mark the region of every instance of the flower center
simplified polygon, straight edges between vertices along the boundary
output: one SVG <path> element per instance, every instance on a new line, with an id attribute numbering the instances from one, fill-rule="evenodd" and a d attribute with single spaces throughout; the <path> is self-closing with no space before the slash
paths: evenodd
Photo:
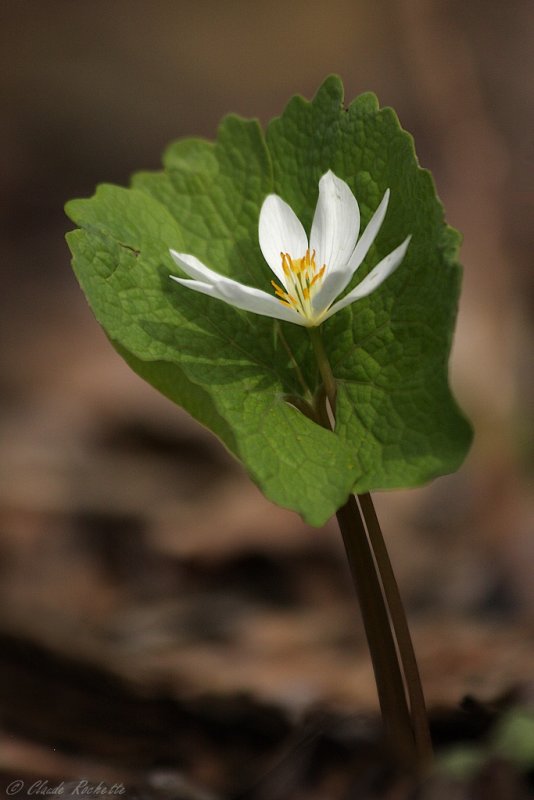
<path id="1" fill-rule="evenodd" d="M 287 282 L 287 291 L 280 287 L 275 281 L 271 281 L 276 295 L 282 304 L 290 307 L 311 321 L 314 317 L 312 301 L 321 284 L 326 268 L 325 263 L 318 271 L 315 259 L 315 250 L 310 254 L 309 248 L 302 258 L 294 259 L 287 253 L 281 253 L 282 268 Z"/>

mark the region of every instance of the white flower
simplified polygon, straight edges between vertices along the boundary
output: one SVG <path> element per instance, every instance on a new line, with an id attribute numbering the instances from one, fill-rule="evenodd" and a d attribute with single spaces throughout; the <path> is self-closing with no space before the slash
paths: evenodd
<path id="1" fill-rule="evenodd" d="M 268 195 L 262 206 L 259 219 L 259 242 L 264 258 L 279 282 L 272 281 L 274 294 L 241 284 L 210 269 L 192 255 L 169 251 L 176 263 L 190 278 L 171 277 L 178 283 L 247 311 L 309 327 L 317 326 L 341 309 L 373 292 L 400 264 L 408 247 L 411 236 L 377 264 L 360 283 L 340 300 L 333 302 L 344 290 L 361 264 L 379 231 L 385 216 L 389 198 L 389 188 L 359 240 L 360 215 L 358 204 L 348 185 L 328 170 L 319 180 L 319 196 L 312 224 L 309 242 L 301 223 L 289 205 L 275 194 Z"/>

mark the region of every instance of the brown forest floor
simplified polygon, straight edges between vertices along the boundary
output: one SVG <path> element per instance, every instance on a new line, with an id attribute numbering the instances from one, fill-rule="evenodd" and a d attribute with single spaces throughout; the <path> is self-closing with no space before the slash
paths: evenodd
<path id="1" fill-rule="evenodd" d="M 4 399 L 5 430 L 0 489 L 2 559 L 0 633 L 0 774 L 51 782 L 78 777 L 144 787 L 145 797 L 178 797 L 204 793 L 273 798 L 366 796 L 406 797 L 407 788 L 393 777 L 379 742 L 375 690 L 359 614 L 335 524 L 311 530 L 295 515 L 269 505 L 215 439 L 140 382 L 118 361 L 95 325 L 72 327 L 69 316 L 40 338 L 32 354 L 34 388 L 21 403 Z M 527 611 L 529 581 L 523 568 L 526 551 L 503 546 L 499 561 L 491 550 L 498 545 L 468 537 L 475 523 L 476 495 L 467 473 L 418 491 L 377 495 L 377 504 L 408 609 L 437 742 L 442 745 L 487 735 L 497 714 L 513 700 L 528 704 L 534 664 L 534 638 Z M 44 351 L 58 352 L 63 369 L 39 375 Z M 505 786 L 517 779 L 501 765 L 490 764 L 488 770 L 504 769 Z M 441 797 L 442 784 L 427 789 L 429 798 Z M 65 298 L 48 298 L 48 315 Z"/>

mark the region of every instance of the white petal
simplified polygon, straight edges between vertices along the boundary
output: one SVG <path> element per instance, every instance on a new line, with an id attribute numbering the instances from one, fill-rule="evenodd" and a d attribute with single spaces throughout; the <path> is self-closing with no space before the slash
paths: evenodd
<path id="1" fill-rule="evenodd" d="M 181 285 L 193 289 L 198 292 L 206 295 L 213 296 L 213 285 L 190 279 L 185 279 L 170 275 L 169 277 Z"/>
<path id="2" fill-rule="evenodd" d="M 333 274 L 327 273 L 322 286 L 313 299 L 314 310 L 319 311 L 323 308 L 327 308 L 333 301 L 348 285 L 357 269 L 361 264 L 378 233 L 386 214 L 390 193 L 389 189 L 387 189 L 381 202 L 365 229 L 352 254 L 344 270 L 339 270 Z"/>
<path id="3" fill-rule="evenodd" d="M 383 222 L 387 210 L 390 194 L 389 187 L 386 191 L 380 204 L 367 225 L 350 258 L 349 264 L 351 277 L 363 261 L 375 239 Z"/>
<path id="4" fill-rule="evenodd" d="M 210 269 L 194 256 L 189 254 L 179 253 L 171 249 L 169 252 L 176 264 L 191 278 L 209 283 L 213 283 L 222 277 L 220 274 Z"/>
<path id="5" fill-rule="evenodd" d="M 284 305 L 275 297 L 255 288 L 246 286 L 224 276 L 217 276 L 217 282 L 209 283 L 169 276 L 174 280 L 184 286 L 223 301 L 237 308 L 273 318 L 290 322 L 301 325 L 305 325 L 306 321 L 297 311 Z"/>
<path id="6" fill-rule="evenodd" d="M 404 242 L 387 256 L 350 292 L 343 298 L 333 305 L 323 319 L 327 319 L 338 311 L 344 308 L 354 302 L 367 296 L 380 286 L 381 283 L 386 280 L 388 276 L 392 274 L 402 261 L 412 236 L 408 236 Z"/>
<path id="7" fill-rule="evenodd" d="M 326 274 L 323 283 L 321 287 L 314 296 L 312 300 L 312 306 L 317 315 L 323 309 L 328 308 L 338 295 L 346 288 L 352 277 L 353 271 L 344 270 L 339 270 L 332 274 Z"/>
<path id="8" fill-rule="evenodd" d="M 334 272 L 345 267 L 354 249 L 359 231 L 360 217 L 358 203 L 347 183 L 335 176 L 332 172 L 328 171 L 321 178 L 319 182 L 319 195 L 311 230 L 310 241 L 310 249 L 316 251 L 316 262 L 319 269 L 324 263 L 327 267 L 325 279 Z"/>
<path id="9" fill-rule="evenodd" d="M 273 194 L 265 199 L 260 212 L 259 223 L 259 243 L 264 257 L 271 269 L 283 285 L 287 288 L 281 262 L 281 253 L 288 253 L 293 258 L 300 258 L 304 256 L 308 246 L 308 239 L 301 223 L 289 205 L 278 196 Z"/>

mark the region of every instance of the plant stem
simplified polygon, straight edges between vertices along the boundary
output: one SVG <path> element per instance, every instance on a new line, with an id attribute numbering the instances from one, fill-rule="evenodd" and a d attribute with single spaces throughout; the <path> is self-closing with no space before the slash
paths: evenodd
<path id="1" fill-rule="evenodd" d="M 307 328 L 313 345 L 317 363 L 323 382 L 324 389 L 331 409 L 332 415 L 335 416 L 336 398 L 337 391 L 336 384 L 324 346 L 320 330 L 318 327 Z"/>
<path id="2" fill-rule="evenodd" d="M 404 609 L 385 543 L 370 495 L 362 494 L 357 501 L 354 496 L 336 513 L 360 604 L 371 656 L 386 735 L 399 761 L 403 763 L 424 767 L 432 760 L 432 748 L 423 693 L 417 664 Z M 310 328 L 309 332 L 323 384 L 323 397 L 319 393 L 316 408 L 319 423 L 325 427 L 334 428 L 337 388 L 319 328 Z M 326 395 L 332 414 L 330 419 L 323 399 Z M 410 703 L 410 712 L 406 701 L 405 683 Z"/>
<path id="3" fill-rule="evenodd" d="M 397 642 L 409 698 L 413 729 L 419 765 L 424 766 L 431 762 L 433 754 L 425 702 L 418 666 L 405 612 L 398 586 L 371 496 L 367 493 L 358 496 L 359 501 L 367 529 L 370 543 L 375 557 L 392 623 Z"/>
<path id="4" fill-rule="evenodd" d="M 361 610 L 372 661 L 387 742 L 399 763 L 406 767 L 414 767 L 416 761 L 413 736 L 402 676 L 380 583 L 361 514 L 355 497 L 351 495 L 345 505 L 338 510 L 337 516 Z"/>
<path id="5" fill-rule="evenodd" d="M 295 371 L 296 376 L 304 392 L 304 397 L 307 402 L 311 402 L 313 398 L 312 392 L 307 384 L 299 365 L 299 364 L 289 345 L 285 336 L 281 325 L 277 323 L 275 328 L 276 334 L 285 350 L 291 362 L 292 367 Z"/>

